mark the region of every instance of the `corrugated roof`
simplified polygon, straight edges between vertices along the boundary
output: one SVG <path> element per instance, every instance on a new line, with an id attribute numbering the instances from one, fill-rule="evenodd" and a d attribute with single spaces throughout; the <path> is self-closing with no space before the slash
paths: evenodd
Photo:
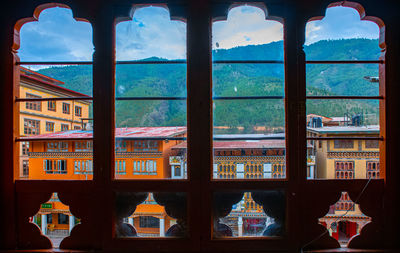
<path id="1" fill-rule="evenodd" d="M 285 148 L 285 140 L 250 140 L 235 141 L 237 140 L 233 141 L 214 141 L 213 144 L 214 149 L 246 149 L 267 148 Z M 182 142 L 182 143 L 172 147 L 172 149 L 183 149 L 187 148 L 187 144 L 186 142 Z"/>
<path id="2" fill-rule="evenodd" d="M 127 139 L 132 138 L 163 138 L 172 137 L 186 133 L 186 127 L 178 126 L 180 127 L 135 127 L 121 128 L 117 128 L 115 134 L 117 138 Z M 71 130 L 67 131 L 59 132 L 37 135 L 26 137 L 22 137 L 21 139 L 25 138 L 34 139 L 78 139 L 93 138 L 93 131 L 89 130 Z"/>
<path id="3" fill-rule="evenodd" d="M 313 128 L 307 127 L 308 130 L 320 133 L 330 133 L 347 134 L 368 133 L 379 133 L 380 127 L 379 129 L 379 125 L 371 125 L 367 126 L 329 126 L 317 128 Z"/>

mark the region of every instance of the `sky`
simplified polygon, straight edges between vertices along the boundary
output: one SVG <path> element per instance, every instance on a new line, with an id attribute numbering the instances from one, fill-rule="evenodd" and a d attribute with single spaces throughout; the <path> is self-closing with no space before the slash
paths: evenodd
<path id="1" fill-rule="evenodd" d="M 20 33 L 21 46 L 18 51 L 21 61 L 91 61 L 94 48 L 92 41 L 92 28 L 90 23 L 72 19 L 72 10 L 58 7 L 44 10 L 39 17 L 39 21 L 27 23 L 22 26 Z M 160 7 L 147 7 L 136 10 L 131 20 L 117 24 L 116 31 L 116 48 L 117 60 L 136 60 L 154 56 L 169 59 L 184 59 L 186 52 L 186 24 L 181 21 L 171 21 L 168 10 Z M 227 49 L 240 46 L 264 44 L 283 39 L 283 25 L 279 22 L 266 20 L 264 12 L 259 8 L 247 6 L 235 7 L 229 12 L 227 20 L 214 22 L 213 27 L 213 48 Z M 375 23 L 368 21 L 361 21 L 358 12 L 352 8 L 340 7 L 327 8 L 325 17 L 321 20 L 308 22 L 306 29 L 306 46 L 321 40 L 333 39 L 362 38 L 377 39 L 379 35 L 379 28 Z"/>

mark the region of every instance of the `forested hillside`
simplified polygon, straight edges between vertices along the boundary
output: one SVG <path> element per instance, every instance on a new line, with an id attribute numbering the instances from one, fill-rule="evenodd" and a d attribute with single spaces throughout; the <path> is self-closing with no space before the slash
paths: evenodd
<path id="1" fill-rule="evenodd" d="M 213 64 L 213 96 L 284 96 L 284 65 L 280 63 L 272 64 Z M 186 64 L 146 64 L 144 65 L 118 65 L 116 69 L 116 96 L 121 97 L 152 96 L 185 96 L 186 78 Z M 333 64 L 307 64 L 307 95 L 378 95 L 378 84 L 368 82 L 364 76 L 378 76 L 378 64 L 353 64 L 349 65 Z M 214 105 L 214 124 L 218 126 L 227 126 L 233 129 L 239 126 L 244 127 L 246 132 L 251 132 L 254 126 L 267 126 L 267 132 L 282 131 L 284 124 L 284 104 L 281 100 L 215 100 Z M 186 119 L 186 106 L 185 101 L 117 101 L 116 106 L 116 123 L 118 127 L 133 126 L 164 126 L 185 125 Z M 307 60 L 375 60 L 379 58 L 380 52 L 377 40 L 359 39 L 321 41 L 304 47 Z M 378 103 L 371 101 L 356 101 L 342 100 L 320 101 L 313 100 L 307 103 L 307 113 L 315 113 L 327 116 L 342 116 L 347 111 L 356 113 L 362 111 L 368 115 L 367 122 L 371 124 L 377 123 Z M 263 45 L 239 47 L 230 49 L 218 49 L 213 52 L 213 60 L 271 60 L 284 61 L 283 41 Z M 92 96 L 92 71 L 91 66 L 65 66 L 42 69 L 39 72 L 65 82 L 66 87 Z M 147 60 L 165 60 L 157 58 L 151 58 Z"/>

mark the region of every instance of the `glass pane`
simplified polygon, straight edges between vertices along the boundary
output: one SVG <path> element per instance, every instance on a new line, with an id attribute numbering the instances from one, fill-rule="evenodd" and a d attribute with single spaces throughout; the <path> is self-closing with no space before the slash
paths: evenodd
<path id="1" fill-rule="evenodd" d="M 156 63 L 146 64 L 116 64 L 116 91 L 115 114 L 116 123 L 115 158 L 115 179 L 183 179 L 187 177 L 186 158 L 186 142 L 187 109 L 186 63 L 172 64 L 157 63 L 171 60 L 186 61 L 186 23 L 179 21 L 171 21 L 169 11 L 163 8 L 146 6 L 135 10 L 131 21 L 118 23 L 116 27 L 116 53 L 118 61 L 151 61 Z"/>
<path id="2" fill-rule="evenodd" d="M 188 230 L 186 220 L 186 193 L 145 193 L 147 192 L 136 193 L 118 192 L 116 195 L 116 222 L 115 227 L 117 237 L 186 237 Z"/>
<path id="3" fill-rule="evenodd" d="M 213 238 L 230 237 L 248 237 L 271 236 L 282 236 L 285 234 L 286 206 L 286 200 L 284 191 L 280 190 L 272 191 L 225 192 L 218 192 L 214 193 L 214 198 L 213 211 L 214 215 Z"/>
<path id="4" fill-rule="evenodd" d="M 307 168 L 307 179 L 366 179 L 371 178 L 376 179 L 380 179 L 379 146 L 379 141 L 371 140 L 309 140 L 309 149 Z M 370 133 L 364 136 L 376 136 L 376 133 Z"/>
<path id="5" fill-rule="evenodd" d="M 245 96 L 284 96 L 284 64 L 213 64 L 213 96 L 217 97 L 230 96 L 236 97 Z"/>
<path id="6" fill-rule="evenodd" d="M 306 80 L 307 82 L 307 95 L 310 96 L 368 96 L 379 96 L 379 68 L 378 64 L 307 64 Z"/>
<path id="7" fill-rule="evenodd" d="M 92 179 L 93 169 L 93 132 L 92 105 L 90 100 L 51 100 L 45 101 L 20 102 L 20 120 L 19 125 L 21 142 L 19 142 L 20 148 L 19 164 L 20 168 L 19 179 L 52 180 L 85 180 Z M 35 95 L 43 97 L 56 97 L 61 94 L 54 95 L 51 90 L 40 89 L 37 90 L 25 83 L 21 88 L 20 94 L 29 98 Z M 60 89 L 60 91 L 68 92 Z"/>
<path id="8" fill-rule="evenodd" d="M 306 53 L 307 60 L 376 60 L 380 57 L 379 38 L 380 34 L 378 24 L 367 20 L 361 20 L 359 12 L 353 8 L 338 6 L 325 9 L 327 10 L 322 20 L 309 21 L 306 26 L 306 40 L 304 49 Z"/>

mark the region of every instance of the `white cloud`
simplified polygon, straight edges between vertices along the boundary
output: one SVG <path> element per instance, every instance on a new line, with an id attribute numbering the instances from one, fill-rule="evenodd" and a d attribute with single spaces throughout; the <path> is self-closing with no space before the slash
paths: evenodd
<path id="1" fill-rule="evenodd" d="M 264 44 L 283 39 L 283 25 L 276 21 L 271 21 L 265 20 L 265 14 L 261 9 L 254 7 L 243 6 L 234 8 L 229 12 L 227 21 L 218 21 L 213 24 L 213 47 L 217 42 L 220 48 L 228 49 L 234 47 L 240 46 Z"/>

